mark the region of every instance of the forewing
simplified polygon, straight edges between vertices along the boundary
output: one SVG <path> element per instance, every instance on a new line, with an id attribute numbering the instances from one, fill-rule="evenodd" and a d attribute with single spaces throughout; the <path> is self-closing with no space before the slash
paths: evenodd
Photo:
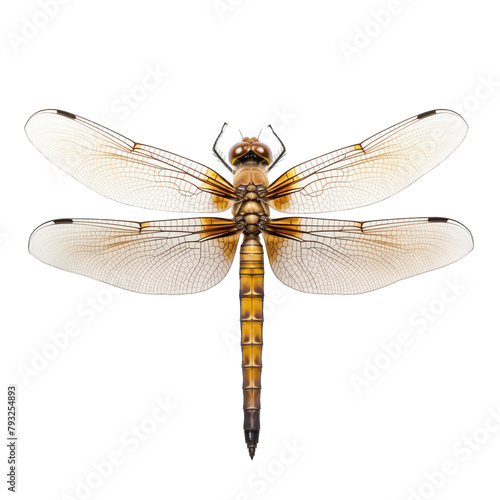
<path id="1" fill-rule="evenodd" d="M 41 261 L 64 270 L 80 274 L 132 291 L 151 294 L 183 294 L 200 292 L 210 288 L 222 280 L 229 270 L 234 257 L 240 232 L 231 220 L 215 218 L 193 218 L 139 223 L 124 221 L 81 219 L 61 219 L 44 223 L 32 233 L 29 243 L 29 251 Z"/>
<path id="2" fill-rule="evenodd" d="M 396 219 L 362 222 L 307 218 L 272 219 L 263 234 L 271 266 L 275 274 L 284 284 L 303 292 L 323 294 L 356 294 L 370 291 L 409 277 L 447 265 L 460 259 L 473 249 L 472 236 L 466 227 L 451 219 L 435 218 Z"/>
<path id="3" fill-rule="evenodd" d="M 152 147 L 137 143 L 113 131 L 81 117 L 59 110 L 44 110 L 35 114 L 28 120 L 25 129 L 30 140 L 40 152 L 58 167 L 98 193 L 120 202 L 144 208 L 177 212 L 221 212 L 232 206 L 234 202 L 234 187 L 222 177 L 208 167 L 174 154 Z"/>
<path id="4" fill-rule="evenodd" d="M 360 143 L 324 155 L 299 165 L 286 172 L 269 186 L 267 197 L 271 206 L 281 212 L 294 213 L 316 213 L 350 209 L 370 204 L 384 199 L 400 191 L 439 164 L 455 150 L 465 137 L 467 130 L 467 124 L 459 114 L 446 110 L 433 110 L 408 119 L 389 128 Z"/>

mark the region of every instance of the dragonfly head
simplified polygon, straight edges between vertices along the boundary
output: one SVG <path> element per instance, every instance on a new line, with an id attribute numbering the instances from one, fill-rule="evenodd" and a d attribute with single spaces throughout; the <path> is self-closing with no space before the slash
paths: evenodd
<path id="1" fill-rule="evenodd" d="M 248 161 L 251 161 L 264 166 L 269 166 L 272 159 L 272 153 L 270 147 L 259 141 L 258 138 L 252 137 L 253 138 L 244 137 L 241 142 L 239 142 L 232 146 L 228 155 L 231 165 L 238 166 Z"/>

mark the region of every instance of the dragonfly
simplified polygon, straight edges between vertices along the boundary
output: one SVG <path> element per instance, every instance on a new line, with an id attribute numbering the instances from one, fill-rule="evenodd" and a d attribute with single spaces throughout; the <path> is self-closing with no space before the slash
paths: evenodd
<path id="1" fill-rule="evenodd" d="M 243 137 L 224 154 L 219 145 L 227 125 L 223 126 L 212 148 L 214 154 L 233 176 L 232 182 L 207 166 L 161 149 L 135 142 L 103 126 L 69 112 L 50 109 L 37 112 L 28 121 L 25 128 L 29 140 L 51 162 L 91 189 L 118 202 L 148 209 L 172 212 L 205 213 L 202 217 L 142 222 L 69 218 L 52 220 L 36 228 L 30 236 L 29 251 L 42 262 L 128 290 L 149 294 L 190 294 L 204 291 L 219 283 L 227 274 L 235 257 L 240 239 L 240 307 L 243 386 L 244 435 L 249 455 L 253 459 L 259 439 L 260 428 L 264 282 L 264 242 L 270 267 L 279 281 L 298 291 L 317 294 L 357 294 L 371 291 L 412 276 L 445 266 L 462 258 L 473 249 L 473 238 L 468 229 L 457 221 L 443 217 L 402 218 L 361 222 L 308 217 L 301 215 L 352 209 L 380 201 L 402 190 L 447 158 L 465 138 L 468 126 L 460 115 L 450 110 L 438 109 L 419 114 L 382 131 L 362 142 L 327 153 L 295 166 L 270 182 L 267 176 L 286 153 L 285 145 L 269 125 L 269 136 L 275 143 L 275 152 L 257 137 Z M 207 215 L 231 210 L 232 218 L 221 218 Z M 290 215 L 282 218 L 271 218 L 271 209 Z"/>

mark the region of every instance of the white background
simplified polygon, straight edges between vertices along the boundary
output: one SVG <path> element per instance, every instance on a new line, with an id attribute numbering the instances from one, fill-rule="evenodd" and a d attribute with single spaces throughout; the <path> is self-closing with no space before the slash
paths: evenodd
<path id="1" fill-rule="evenodd" d="M 415 499 L 498 499 L 499 495 L 500 425 L 490 417 L 500 411 L 498 305 L 498 128 L 500 84 L 498 18 L 490 2 L 381 0 L 352 2 L 235 0 L 176 2 L 71 1 L 47 2 L 23 0 L 4 6 L 2 21 L 2 143 L 0 240 L 2 329 L 2 395 L 10 382 L 18 385 L 19 499 L 115 498 L 236 499 L 272 498 Z M 250 135 L 272 122 L 289 149 L 278 173 L 302 161 L 361 140 L 407 117 L 439 106 L 461 112 L 471 126 L 466 140 L 448 160 L 404 191 L 377 205 L 326 216 L 358 220 L 414 216 L 444 216 L 459 220 L 472 230 L 477 248 L 466 258 L 448 267 L 360 296 L 313 296 L 287 289 L 267 270 L 261 440 L 253 463 L 249 459 L 243 437 L 237 265 L 217 287 L 196 296 L 141 296 L 45 266 L 27 253 L 28 234 L 40 223 L 54 218 L 77 217 L 147 220 L 179 217 L 122 205 L 98 195 L 52 167 L 24 136 L 23 123 L 37 110 L 54 106 L 105 124 L 135 140 L 173 151 L 225 172 L 211 154 L 211 146 L 224 120 Z M 387 364 L 357 391 L 353 383 L 372 362 Z M 161 415 L 156 398 L 167 399 L 176 407 L 163 423 L 151 419 Z M 72 326 L 80 334 L 69 337 L 64 348 L 54 351 L 54 337 Z M 110 458 L 120 456 L 120 464 L 97 473 L 94 466 Z M 129 434 L 142 424 L 144 440 L 134 447 Z M 405 331 L 412 342 L 398 350 L 392 344 Z M 154 69 L 158 78 L 142 88 L 145 77 Z M 392 345 L 394 360 L 385 356 L 382 345 Z M 132 105 L 123 103 L 124 95 L 132 96 Z M 5 447 L 0 462 L 6 464 Z"/>

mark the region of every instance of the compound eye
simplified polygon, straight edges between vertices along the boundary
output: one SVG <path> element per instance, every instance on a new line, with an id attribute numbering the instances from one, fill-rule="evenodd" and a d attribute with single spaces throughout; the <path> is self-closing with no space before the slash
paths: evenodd
<path id="1" fill-rule="evenodd" d="M 233 164 L 235 160 L 245 155 L 250 149 L 250 144 L 247 142 L 241 142 L 232 146 L 228 154 L 229 160 L 231 164 Z"/>
<path id="2" fill-rule="evenodd" d="M 272 153 L 270 148 L 266 144 L 259 142 L 254 142 L 251 146 L 252 151 L 254 152 L 260 157 L 266 160 L 269 165 L 271 162 Z"/>

